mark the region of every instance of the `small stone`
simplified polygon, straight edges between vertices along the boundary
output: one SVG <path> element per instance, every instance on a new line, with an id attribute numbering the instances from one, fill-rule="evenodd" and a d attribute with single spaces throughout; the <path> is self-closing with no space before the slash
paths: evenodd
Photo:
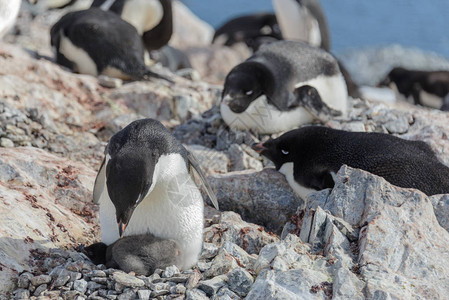
<path id="1" fill-rule="evenodd" d="M 75 280 L 74 282 L 73 289 L 83 294 L 86 292 L 88 284 L 84 279 L 79 279 L 81 280 Z"/>
<path id="2" fill-rule="evenodd" d="M 40 285 L 49 283 L 51 280 L 52 279 L 51 276 L 47 275 L 40 275 L 38 276 L 34 276 L 34 277 L 30 279 L 31 284 L 35 286 L 40 286 Z"/>
<path id="3" fill-rule="evenodd" d="M 188 279 L 186 284 L 186 288 L 189 290 L 195 288 L 200 280 L 202 276 L 199 270 L 194 270 L 193 274 L 190 275 Z"/>
<path id="4" fill-rule="evenodd" d="M 142 300 L 146 300 L 150 299 L 151 293 L 151 291 L 149 290 L 140 290 L 136 293 L 138 294 L 138 298 Z"/>
<path id="5" fill-rule="evenodd" d="M 164 270 L 157 268 L 159 269 L 155 269 L 155 272 L 154 270 L 153 274 L 157 274 L 157 275 L 161 276 Z"/>
<path id="6" fill-rule="evenodd" d="M 41 296 L 39 295 L 46 290 L 47 290 L 47 284 L 41 284 L 43 285 L 39 285 L 34 292 L 33 295 L 37 297 L 37 296 Z"/>
<path id="7" fill-rule="evenodd" d="M 34 276 L 30 273 L 26 272 L 22 274 L 21 274 L 18 279 L 18 283 L 17 284 L 19 288 L 22 288 L 27 289 L 29 285 L 31 277 L 32 279 L 33 277 Z"/>
<path id="8" fill-rule="evenodd" d="M 177 284 L 176 286 L 171 287 L 170 292 L 173 294 L 185 294 L 186 291 L 186 287 L 185 286 L 181 284 Z"/>
<path id="9" fill-rule="evenodd" d="M 149 288 L 155 292 L 164 291 L 169 291 L 170 289 L 170 285 L 168 283 L 164 283 L 160 282 L 162 283 L 154 283 L 156 284 L 151 283 Z"/>
<path id="10" fill-rule="evenodd" d="M 70 277 L 69 275 L 61 275 L 54 281 L 53 286 L 54 287 L 59 287 L 63 286 L 69 281 Z"/>
<path id="11" fill-rule="evenodd" d="M 107 278 L 103 277 L 93 277 L 92 276 L 91 281 L 101 284 L 105 284 L 103 285 L 107 284 L 108 280 Z"/>
<path id="12" fill-rule="evenodd" d="M 211 266 L 208 270 L 204 272 L 204 277 L 207 278 L 214 277 L 219 275 L 228 273 L 229 271 L 238 267 L 240 267 L 239 266 L 235 258 L 231 255 L 225 250 L 223 250 L 219 252 L 219 253 L 213 260 Z"/>
<path id="13" fill-rule="evenodd" d="M 66 251 L 62 249 L 57 248 L 53 248 L 51 249 L 50 250 L 50 256 L 56 258 L 65 258 L 65 259 L 69 257 L 69 253 Z"/>
<path id="14" fill-rule="evenodd" d="M 202 251 L 200 257 L 203 259 L 209 259 L 215 257 L 218 253 L 218 248 L 215 244 L 211 243 L 206 243 L 206 241 L 203 245 Z"/>
<path id="15" fill-rule="evenodd" d="M 14 299 L 20 300 L 23 299 L 29 299 L 30 295 L 30 294 L 29 290 L 25 289 L 19 289 L 14 292 Z"/>
<path id="16" fill-rule="evenodd" d="M 157 279 L 160 279 L 161 278 L 159 274 L 153 274 L 148 277 L 148 278 L 150 282 L 152 282 Z"/>
<path id="17" fill-rule="evenodd" d="M 197 264 L 198 269 L 202 272 L 204 272 L 210 269 L 210 268 L 212 264 L 213 263 L 209 262 L 199 261 Z"/>
<path id="18" fill-rule="evenodd" d="M 245 297 L 248 293 L 249 292 L 251 287 L 254 282 L 253 278 L 249 272 L 242 268 L 232 270 L 229 274 L 228 272 L 228 283 L 229 289 L 236 293 L 237 294 L 242 297 Z"/>
<path id="19" fill-rule="evenodd" d="M 174 276 L 175 275 L 180 273 L 179 269 L 174 265 L 167 267 L 166 268 L 162 274 L 162 278 L 169 278 Z"/>
<path id="20" fill-rule="evenodd" d="M 198 288 L 202 290 L 209 296 L 216 294 L 218 290 L 222 287 L 226 285 L 228 279 L 226 275 L 220 275 L 210 279 L 199 282 L 199 284 Z"/>
<path id="21" fill-rule="evenodd" d="M 98 76 L 98 81 L 99 85 L 100 85 L 107 88 L 117 88 L 122 86 L 123 82 L 124 81 L 118 78 L 114 78 L 107 76 L 103 75 L 99 75 L 101 76 Z"/>
<path id="22" fill-rule="evenodd" d="M 210 298 L 206 296 L 206 293 L 198 289 L 191 289 L 193 290 L 188 290 L 186 293 L 186 300 L 207 300 Z"/>
<path id="23" fill-rule="evenodd" d="M 131 289 L 126 289 L 122 294 L 118 295 L 117 299 L 120 300 L 130 300 L 135 298 L 136 292 Z"/>
<path id="24" fill-rule="evenodd" d="M 62 294 L 63 299 L 68 300 L 70 300 L 75 299 L 79 292 L 77 291 L 72 290 L 70 291 L 64 291 Z"/>
<path id="25" fill-rule="evenodd" d="M 124 273 L 125 272 L 114 272 L 113 275 L 113 279 L 118 283 L 124 286 L 133 288 L 145 286 L 145 283 L 143 280 L 139 279 L 132 275 Z"/>
<path id="26" fill-rule="evenodd" d="M 157 291 L 153 291 L 152 293 L 152 297 L 156 297 L 169 294 L 171 292 L 168 290 L 161 290 Z"/>
<path id="27" fill-rule="evenodd" d="M 99 289 L 103 287 L 104 286 L 100 284 L 93 281 L 89 281 L 87 285 L 87 290 L 92 292 Z"/>
<path id="28" fill-rule="evenodd" d="M 104 271 L 100 270 L 92 270 L 88 275 L 88 276 L 93 278 L 94 277 L 106 277 L 106 273 Z"/>
<path id="29" fill-rule="evenodd" d="M 211 297 L 211 300 L 238 300 L 242 299 L 235 293 L 226 287 L 222 287 L 217 293 L 217 294 Z"/>
<path id="30" fill-rule="evenodd" d="M 272 268 L 272 269 L 282 271 L 287 271 L 289 268 L 288 264 L 280 257 L 276 257 L 271 264 Z"/>

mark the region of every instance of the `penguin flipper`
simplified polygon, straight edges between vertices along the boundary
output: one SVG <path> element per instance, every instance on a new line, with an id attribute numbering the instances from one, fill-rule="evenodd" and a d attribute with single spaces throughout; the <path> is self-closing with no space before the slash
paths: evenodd
<path id="1" fill-rule="evenodd" d="M 218 202 L 215 195 L 212 190 L 212 189 L 205 176 L 201 169 L 200 170 L 199 164 L 193 154 L 188 151 L 187 152 L 187 156 L 189 163 L 190 170 L 191 174 L 194 171 L 198 174 L 207 193 L 212 203 L 217 210 L 219 210 L 219 207 Z"/>
<path id="2" fill-rule="evenodd" d="M 295 95 L 299 105 L 303 107 L 308 111 L 315 117 L 320 120 L 324 122 L 329 120 L 329 118 L 340 116 L 342 115 L 342 112 L 334 109 L 330 107 L 324 102 L 323 102 L 319 93 L 314 87 L 308 85 L 304 85 L 294 90 L 294 95 Z"/>
<path id="3" fill-rule="evenodd" d="M 99 204 L 99 200 L 102 193 L 104 189 L 106 180 L 106 174 L 105 159 L 103 159 L 102 163 L 96 177 L 94 186 L 93 195 L 93 199 L 95 204 Z"/>

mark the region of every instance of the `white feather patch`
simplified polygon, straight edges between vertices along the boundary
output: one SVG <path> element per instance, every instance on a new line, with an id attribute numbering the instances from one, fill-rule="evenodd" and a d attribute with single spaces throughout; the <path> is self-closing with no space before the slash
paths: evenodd
<path id="1" fill-rule="evenodd" d="M 140 35 L 141 35 L 145 32 L 150 30 L 160 23 L 162 19 L 164 13 L 162 5 L 159 0 L 128 0 L 125 4 L 122 11 L 121 18 L 129 23 L 135 27 Z"/>
<path id="2" fill-rule="evenodd" d="M 61 32 L 61 39 L 60 43 L 59 50 L 67 59 L 75 64 L 75 71 L 83 74 L 87 74 L 97 76 L 97 67 L 95 63 L 89 55 L 89 54 L 82 49 L 74 45 L 70 40 L 70 39 L 65 36 Z"/>
<path id="3" fill-rule="evenodd" d="M 287 181 L 296 194 L 304 200 L 307 200 L 307 196 L 312 192 L 317 191 L 314 189 L 308 188 L 297 183 L 294 178 L 293 167 L 294 166 L 293 162 L 288 162 L 290 163 L 284 163 L 280 169 L 279 172 L 285 175 Z"/>

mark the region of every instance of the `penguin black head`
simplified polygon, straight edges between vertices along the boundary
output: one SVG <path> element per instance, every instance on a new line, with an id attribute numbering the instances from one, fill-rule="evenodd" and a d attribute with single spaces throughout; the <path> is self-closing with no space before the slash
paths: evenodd
<path id="1" fill-rule="evenodd" d="M 133 122 L 113 136 L 110 140 L 106 150 L 107 155 L 106 166 L 106 180 L 108 193 L 110 198 L 116 209 L 116 217 L 120 236 L 122 236 L 127 225 L 134 211 L 139 204 L 148 194 L 154 186 L 155 180 L 154 176 L 156 164 L 162 155 L 172 153 L 177 153 L 186 158 L 186 150 L 182 146 L 160 122 L 152 119 L 144 119 Z"/>
<path id="2" fill-rule="evenodd" d="M 263 143 L 256 143 L 252 145 L 252 149 L 253 149 L 260 154 L 266 157 L 270 160 L 275 164 L 276 170 L 279 170 L 286 163 L 294 161 L 294 156 L 293 149 L 298 149 L 297 145 L 297 130 L 293 130 L 284 134 L 276 139 L 271 139 Z"/>
<path id="3" fill-rule="evenodd" d="M 80 250 L 96 265 L 100 264 L 104 264 L 106 263 L 106 259 L 107 245 L 101 242 L 99 242 L 91 245 L 87 247 L 82 247 Z"/>
<path id="4" fill-rule="evenodd" d="M 258 71 L 257 67 L 253 64 L 249 62 L 245 62 L 235 67 L 226 77 L 222 98 L 222 101 L 235 113 L 241 113 L 245 111 L 251 103 L 253 101 L 263 94 L 263 90 L 262 83 L 257 73 Z"/>

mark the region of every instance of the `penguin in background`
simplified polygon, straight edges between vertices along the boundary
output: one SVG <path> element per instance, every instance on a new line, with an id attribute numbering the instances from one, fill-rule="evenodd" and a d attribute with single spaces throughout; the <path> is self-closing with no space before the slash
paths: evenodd
<path id="1" fill-rule="evenodd" d="M 197 262 L 201 249 L 203 237 L 203 200 L 201 194 L 192 177 L 194 172 L 199 175 L 214 206 L 218 209 L 218 203 L 203 173 L 200 169 L 196 160 L 172 134 L 158 121 L 151 119 L 144 119 L 133 122 L 119 132 L 112 136 L 105 150 L 106 156 L 97 175 L 94 188 L 94 202 L 100 205 L 101 241 L 108 246 L 124 236 L 132 236 L 146 234 L 151 234 L 160 239 L 172 239 L 179 247 L 180 254 L 178 266 L 182 269 L 189 268 Z"/>
<path id="2" fill-rule="evenodd" d="M 163 269 L 172 265 L 178 265 L 180 252 L 179 247 L 175 241 L 167 239 L 160 239 L 151 234 L 128 236 L 119 239 L 109 246 L 101 242 L 93 244 L 87 247 L 82 247 L 81 251 L 89 257 L 94 264 L 103 264 L 108 268 L 120 269 L 128 273 L 132 271 L 138 274 L 147 276 L 153 274 L 156 268 Z"/>
<path id="3" fill-rule="evenodd" d="M 94 0 L 91 7 L 96 7 L 106 11 L 110 11 L 116 13 L 123 19 L 135 27 L 138 33 L 142 38 L 146 49 L 149 51 L 160 49 L 168 43 L 173 33 L 173 13 L 171 0 Z"/>
<path id="4" fill-rule="evenodd" d="M 35 5 L 39 6 L 44 9 L 62 9 L 73 5 L 78 1 L 76 0 L 28 0 L 29 3 Z"/>
<path id="5" fill-rule="evenodd" d="M 330 51 L 330 35 L 325 15 L 319 2 L 319 0 L 272 0 L 273 5 L 276 16 L 278 22 L 284 39 L 296 41 L 303 41 L 313 46 L 320 47 L 327 51 Z"/>
<path id="6" fill-rule="evenodd" d="M 56 49 L 56 62 L 76 72 L 96 76 L 101 74 L 126 80 L 136 80 L 147 79 L 151 77 L 160 78 L 170 81 L 163 76 L 153 72 L 146 67 L 144 61 L 144 48 L 140 37 L 134 27 L 114 13 L 95 8 L 85 10 L 70 12 L 63 16 L 57 23 L 53 25 L 50 32 L 51 38 L 51 45 Z"/>
<path id="7" fill-rule="evenodd" d="M 229 20 L 219 27 L 215 32 L 212 43 L 217 44 L 222 44 L 226 46 L 231 46 L 236 43 L 243 42 L 255 52 L 261 44 L 261 42 L 281 40 L 283 38 L 275 15 L 271 13 L 255 13 L 257 14 L 246 15 L 233 18 Z"/>
<path id="8" fill-rule="evenodd" d="M 348 108 L 348 98 L 346 85 L 335 58 L 325 51 L 302 42 L 286 41 L 279 41 L 262 45 L 258 51 L 244 62 L 234 67 L 226 77 L 220 107 L 222 117 L 226 124 L 232 128 L 242 130 L 252 129 L 259 133 L 268 134 L 285 131 L 313 121 L 320 117 L 316 112 L 316 107 L 320 106 L 325 108 L 334 115 L 345 115 Z M 319 97 L 309 97 L 302 99 L 301 97 L 308 94 L 301 91 L 303 86 L 313 87 L 318 93 Z M 311 100 L 322 102 L 318 105 L 305 100 Z"/>
<path id="9" fill-rule="evenodd" d="M 2 39 L 13 27 L 17 18 L 20 9 L 21 1 L 17 0 L 0 0 L 0 39 Z"/>
<path id="10" fill-rule="evenodd" d="M 340 168 L 344 164 L 354 168 L 358 168 L 382 177 L 390 183 L 403 188 L 415 188 L 429 195 L 449 193 L 449 168 L 440 162 L 427 143 L 420 141 L 409 141 L 391 135 L 379 133 L 351 132 L 316 126 L 307 126 L 286 133 L 277 138 L 251 146 L 255 151 L 271 160 L 275 164 L 276 170 L 285 175 L 290 186 L 301 198 L 306 199 L 310 192 L 334 187 L 334 181 L 333 176 Z"/>
<path id="11" fill-rule="evenodd" d="M 445 98 L 449 95 L 449 71 L 430 71 L 410 70 L 400 67 L 394 67 L 379 84 L 380 85 L 387 86 L 394 85 L 397 91 L 406 98 L 412 97 L 414 105 L 421 105 L 442 110 L 447 110 L 447 106 Z"/>

